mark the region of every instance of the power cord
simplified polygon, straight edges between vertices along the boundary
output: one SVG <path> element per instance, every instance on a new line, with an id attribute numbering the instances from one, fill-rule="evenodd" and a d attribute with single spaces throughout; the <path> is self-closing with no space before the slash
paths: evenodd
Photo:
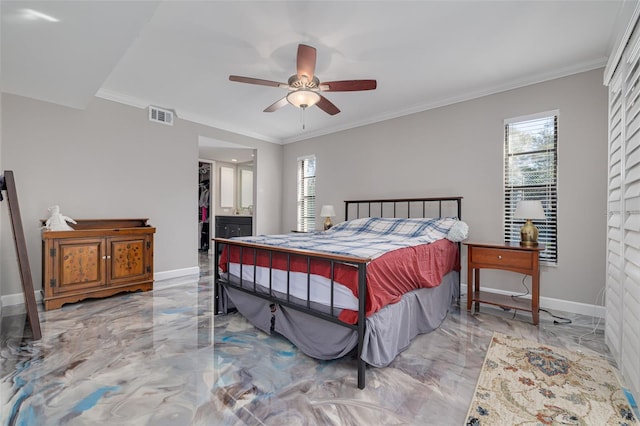
<path id="1" fill-rule="evenodd" d="M 592 317 L 592 329 L 590 332 L 580 335 L 578 339 L 578 344 L 581 348 L 583 337 L 593 334 L 593 338 L 585 341 L 592 341 L 596 339 L 596 332 L 603 318 L 599 316 L 596 322 L 595 320 L 596 316 L 595 313 Z M 597 303 L 599 298 L 602 306 L 603 306 L 605 300 L 606 286 L 601 289 L 596 297 L 595 303 Z"/>
<path id="2" fill-rule="evenodd" d="M 564 317 L 558 316 L 543 308 L 539 308 L 539 310 L 548 314 L 555 319 L 552 323 L 562 325 L 569 324 L 573 323 L 571 319 Z M 531 293 L 525 282 L 528 275 L 524 274 L 522 280 L 522 284 L 526 291 L 525 293 L 515 295 L 511 295 L 512 298 L 518 298 L 527 296 Z M 514 313 L 514 319 L 515 317 L 515 311 Z"/>
<path id="3" fill-rule="evenodd" d="M 522 282 L 522 284 L 526 291 L 525 293 L 515 295 L 511 295 L 512 298 L 518 298 L 528 296 L 530 293 L 530 291 L 525 282 L 527 275 L 523 275 Z"/>
<path id="4" fill-rule="evenodd" d="M 554 324 L 558 324 L 563 325 L 572 323 L 572 320 L 568 318 L 564 317 L 558 316 L 545 309 L 539 307 L 539 311 L 544 312 L 548 314 L 552 317 L 555 318 L 553 322 Z"/>

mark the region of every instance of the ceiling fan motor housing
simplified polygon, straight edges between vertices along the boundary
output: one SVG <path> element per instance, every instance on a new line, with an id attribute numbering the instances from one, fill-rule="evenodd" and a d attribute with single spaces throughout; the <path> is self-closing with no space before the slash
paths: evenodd
<path id="1" fill-rule="evenodd" d="M 320 82 L 318 78 L 314 76 L 311 81 L 304 81 L 298 78 L 298 76 L 294 74 L 288 79 L 288 83 L 291 90 L 304 89 L 304 88 L 313 90 L 314 89 L 318 90 L 319 88 Z"/>

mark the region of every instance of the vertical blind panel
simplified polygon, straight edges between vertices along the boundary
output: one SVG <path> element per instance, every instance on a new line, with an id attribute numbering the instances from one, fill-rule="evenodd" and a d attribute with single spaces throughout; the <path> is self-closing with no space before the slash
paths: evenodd
<path id="1" fill-rule="evenodd" d="M 633 82 L 637 80 L 637 74 L 640 67 L 640 61 L 638 61 L 638 52 L 633 52 L 627 59 L 627 64 L 626 71 L 624 74 L 624 80 L 627 91 L 624 92 L 625 98 L 629 97 L 628 93 L 630 92 L 633 87 Z M 637 42 L 640 42 L 640 38 L 638 38 Z M 637 37 L 638 33 L 633 36 Z"/>
<path id="2" fill-rule="evenodd" d="M 607 292 L 606 298 L 608 304 L 613 302 L 615 306 L 622 306 L 622 280 L 621 278 L 623 274 L 619 269 L 612 265 L 608 274 L 608 278 L 613 281 L 612 282 L 616 284 L 611 290 Z"/>
<path id="3" fill-rule="evenodd" d="M 605 335 L 608 346 L 616 358 L 618 358 L 621 352 L 621 342 L 620 344 L 621 337 L 619 332 L 622 328 L 620 315 L 614 308 L 616 304 L 606 303 L 605 330 Z"/>
<path id="4" fill-rule="evenodd" d="M 622 366 L 623 364 L 622 373 L 625 377 L 625 382 L 629 382 L 636 386 L 640 381 L 640 370 L 638 360 L 639 346 L 638 342 L 640 337 L 636 331 L 639 318 L 632 313 L 629 318 L 625 317 L 624 319 L 623 330 L 627 331 L 622 339 Z M 631 308 L 629 312 L 633 312 Z"/>
<path id="5" fill-rule="evenodd" d="M 640 318 L 640 83 L 640 60 L 637 56 L 636 48 L 636 57 L 629 67 L 630 71 L 626 80 L 626 92 L 624 101 L 626 105 L 626 109 L 623 119 L 626 125 L 623 133 L 626 140 L 624 162 L 625 174 L 624 207 L 628 216 L 624 222 L 624 273 L 623 314 L 622 337 L 622 371 L 637 393 L 640 389 L 640 334 L 639 330 Z M 640 39 L 636 30 L 635 43 L 640 45 Z"/>
<path id="6" fill-rule="evenodd" d="M 608 234 L 609 238 L 615 239 L 617 241 L 621 241 L 621 232 L 620 227 L 621 221 L 621 217 L 619 212 L 615 213 L 611 213 L 608 222 L 609 232 Z"/>
<path id="7" fill-rule="evenodd" d="M 616 150 L 612 150 L 610 157 L 610 168 L 619 170 L 621 165 L 622 154 L 621 150 L 621 146 L 616 147 L 611 148 Z"/>
<path id="8" fill-rule="evenodd" d="M 612 143 L 610 155 L 610 160 L 612 163 L 612 165 L 620 162 L 622 153 L 621 152 L 622 145 L 621 144 L 621 135 L 620 133 Z"/>
<path id="9" fill-rule="evenodd" d="M 622 271 L 616 266 L 612 265 L 607 274 L 608 277 L 613 280 L 620 285 L 610 294 L 616 295 L 616 293 L 619 298 L 621 293 L 619 290 L 623 287 L 621 285 L 623 277 Z M 619 256 L 615 253 L 609 253 L 609 255 L 607 258 L 612 260 L 616 257 L 619 261 Z"/>
<path id="10" fill-rule="evenodd" d="M 636 62 L 636 63 L 629 67 L 627 75 L 625 79 L 624 102 L 628 107 L 638 100 L 638 93 L 639 89 L 637 83 L 640 77 L 640 62 Z"/>
<path id="11" fill-rule="evenodd" d="M 638 354 L 640 353 L 640 335 L 638 331 L 640 320 L 638 313 L 640 306 L 638 299 L 632 291 L 625 292 L 624 306 L 625 315 L 623 321 L 623 327 L 624 332 L 622 337 L 623 373 L 629 381 L 637 386 L 640 381 L 640 366 Z M 637 282 L 624 286 L 630 290 L 637 289 Z"/>
<path id="12" fill-rule="evenodd" d="M 625 198 L 631 198 L 637 195 L 640 190 L 640 164 L 634 164 L 627 167 L 625 172 L 626 176 L 627 183 L 625 191 Z"/>
<path id="13" fill-rule="evenodd" d="M 609 98 L 608 213 L 607 244 L 606 309 L 605 338 L 615 356 L 625 381 L 637 396 L 640 390 L 640 278 L 640 24 L 636 21 L 636 27 L 624 48 L 623 57 L 609 83 Z"/>
<path id="14" fill-rule="evenodd" d="M 614 281 L 617 285 L 612 290 L 607 293 L 606 297 L 612 301 L 616 301 L 621 307 L 622 293 L 622 277 L 623 273 L 616 266 L 612 266 L 608 275 L 609 278 Z"/>
<path id="15" fill-rule="evenodd" d="M 606 309 L 605 332 L 611 350 L 618 356 L 621 352 L 622 316 L 621 314 L 623 306 L 622 295 L 622 282 L 618 279 L 622 273 L 613 265 L 618 261 L 616 256 L 610 256 L 610 260 L 614 261 L 609 266 L 609 273 L 607 276 L 607 290 L 605 304 Z"/>
<path id="16" fill-rule="evenodd" d="M 640 59 L 638 52 L 640 45 L 640 27 L 637 27 L 631 43 L 633 56 L 629 57 L 627 78 L 625 80 L 625 104 L 626 110 L 623 116 L 625 126 L 623 132 L 625 138 L 623 163 L 624 173 L 624 209 L 627 215 L 624 221 L 624 255 L 623 264 L 624 280 L 623 311 L 622 342 L 622 373 L 631 384 L 631 388 L 637 393 L 640 389 L 640 325 L 640 147 Z"/>
<path id="17" fill-rule="evenodd" d="M 636 212 L 634 213 L 630 213 L 625 221 L 624 226 L 625 234 L 624 238 L 625 244 L 629 242 L 635 241 L 635 234 L 640 234 L 640 212 Z"/>
<path id="18" fill-rule="evenodd" d="M 635 135 L 640 129 L 640 120 L 635 116 L 633 121 L 628 121 L 626 132 L 629 138 L 631 135 Z"/>
<path id="19" fill-rule="evenodd" d="M 609 173 L 608 180 L 609 184 L 608 191 L 607 254 L 606 294 L 605 305 L 606 309 L 605 324 L 605 336 L 610 348 L 618 360 L 622 353 L 622 311 L 623 307 L 622 248 L 622 188 L 623 122 L 623 100 L 621 87 L 611 87 L 609 93 L 610 104 L 609 113 L 609 142 L 608 153 Z M 617 79 L 618 86 L 621 80 Z"/>
<path id="20" fill-rule="evenodd" d="M 622 122 L 622 104 L 620 96 L 620 92 L 618 92 L 617 98 L 611 107 L 612 111 L 612 116 L 610 120 L 610 135 L 616 135 L 621 133 Z"/>
<path id="21" fill-rule="evenodd" d="M 620 177 L 619 176 L 615 178 L 614 178 L 611 183 L 611 187 L 610 187 L 608 200 L 612 202 L 619 202 L 621 191 L 620 181 Z"/>
<path id="22" fill-rule="evenodd" d="M 627 132 L 627 140 L 625 149 L 628 152 L 639 149 L 640 147 L 640 132 L 637 132 L 634 134 Z M 635 120 L 639 122 L 640 122 L 640 119 Z"/>

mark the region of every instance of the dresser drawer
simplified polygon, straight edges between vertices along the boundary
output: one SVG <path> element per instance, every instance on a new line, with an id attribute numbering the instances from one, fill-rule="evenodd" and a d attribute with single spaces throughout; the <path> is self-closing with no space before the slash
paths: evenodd
<path id="1" fill-rule="evenodd" d="M 476 265 L 481 265 L 488 268 L 495 267 L 499 269 L 506 267 L 521 269 L 531 269 L 533 266 L 533 257 L 531 252 L 527 251 L 514 250 L 496 249 L 480 247 L 472 247 L 470 262 Z"/>

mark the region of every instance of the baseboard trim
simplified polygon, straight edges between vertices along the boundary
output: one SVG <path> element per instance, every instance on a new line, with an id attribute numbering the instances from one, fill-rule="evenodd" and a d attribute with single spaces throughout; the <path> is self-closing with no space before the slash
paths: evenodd
<path id="1" fill-rule="evenodd" d="M 5 295 L 1 297 L 1 302 L 2 306 L 6 308 L 6 307 L 20 305 L 24 305 L 24 293 L 13 293 L 15 294 Z M 41 302 L 43 298 L 41 289 L 34 291 L 36 300 L 37 303 Z"/>
<path id="2" fill-rule="evenodd" d="M 175 278 L 192 276 L 194 275 L 199 276 L 200 268 L 196 266 L 196 267 L 185 268 L 154 273 L 154 281 L 159 281 L 167 280 Z M 4 308 L 11 306 L 24 305 L 24 293 L 15 293 L 0 297 L 0 305 Z M 43 298 L 41 290 L 36 290 L 35 293 L 37 303 L 41 302 Z M 158 285 L 154 282 L 154 288 Z M 163 287 L 161 283 L 158 287 Z"/>
<path id="3" fill-rule="evenodd" d="M 599 305 L 594 305 L 546 297 L 540 297 L 540 307 L 552 310 L 558 310 L 571 313 L 593 316 L 599 318 L 605 318 L 606 314 L 606 307 Z M 162 281 L 177 278 L 199 275 L 200 270 L 198 266 L 192 267 L 154 273 L 154 281 Z M 0 305 L 4 307 L 19 305 L 24 304 L 24 296 L 21 292 L 16 294 L 5 295 L 0 298 Z M 509 295 L 514 293 L 498 289 L 483 287 L 483 291 L 499 294 Z M 37 303 L 42 302 L 42 294 L 41 290 L 36 290 L 35 293 Z M 467 283 L 461 283 L 461 292 L 466 295 L 467 291 Z M 154 283 L 154 287 L 166 287 L 159 283 Z M 462 302 L 466 301 L 466 296 L 462 296 Z M 525 297 L 530 299 L 530 295 Z"/>
<path id="4" fill-rule="evenodd" d="M 192 267 L 173 270 L 158 272 L 154 273 L 154 281 L 159 281 L 188 276 L 195 275 L 199 275 L 201 269 L 197 266 Z"/>
<path id="5" fill-rule="evenodd" d="M 605 318 L 606 314 L 606 307 L 599 305 L 595 305 L 541 296 L 540 299 L 540 307 L 550 310 L 558 310 L 571 313 L 592 316 L 598 318 Z M 511 295 L 515 293 L 499 289 L 489 288 L 483 286 L 482 291 L 504 295 Z M 461 292 L 465 295 L 462 299 L 466 304 L 467 284 L 461 283 Z M 529 295 L 522 298 L 530 299 L 531 295 Z"/>

